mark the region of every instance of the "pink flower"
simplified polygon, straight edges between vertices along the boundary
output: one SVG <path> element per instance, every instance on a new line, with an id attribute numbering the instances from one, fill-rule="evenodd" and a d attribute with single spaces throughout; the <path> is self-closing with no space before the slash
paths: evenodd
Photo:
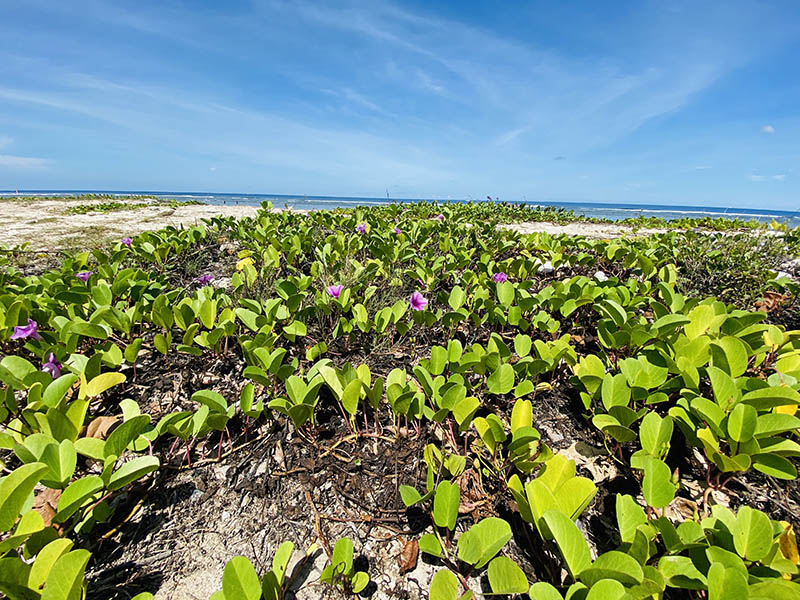
<path id="1" fill-rule="evenodd" d="M 130 248 L 132 244 L 132 238 L 128 237 L 127 237 L 121 239 L 121 243 L 126 246 Z"/>
<path id="2" fill-rule="evenodd" d="M 341 293 L 345 286 L 339 285 L 331 285 L 326 288 L 326 290 L 330 296 L 336 299 L 339 299 Z"/>
<path id="3" fill-rule="evenodd" d="M 393 230 L 394 234 L 396 234 L 398 235 L 402 233 L 401 229 L 399 229 L 396 225 Z"/>
<path id="4" fill-rule="evenodd" d="M 208 286 L 214 278 L 214 276 L 210 274 L 204 274 L 192 280 L 198 283 L 202 286 Z"/>
<path id="5" fill-rule="evenodd" d="M 422 310 L 428 305 L 428 301 L 422 294 L 418 292 L 414 292 L 411 296 L 410 301 L 410 305 L 412 309 L 417 311 Z"/>
<path id="6" fill-rule="evenodd" d="M 445 216 L 442 214 L 439 214 L 433 218 L 436 219 L 442 222 L 445 220 Z"/>
<path id="7" fill-rule="evenodd" d="M 366 223 L 360 223 L 356 226 L 355 230 L 360 233 L 366 233 L 367 229 L 367 227 Z"/>
<path id="8" fill-rule="evenodd" d="M 55 379 L 59 377 L 61 373 L 62 366 L 56 359 L 55 355 L 51 352 L 49 355 L 48 361 L 43 364 L 42 371 L 49 373 Z"/>
<path id="9" fill-rule="evenodd" d="M 37 322 L 29 318 L 27 326 L 15 326 L 14 331 L 10 337 L 9 340 L 32 338 L 35 340 L 42 340 L 42 339 L 37 330 L 38 326 Z"/>
<path id="10" fill-rule="evenodd" d="M 508 277 L 507 276 L 504 272 L 498 272 L 493 275 L 493 280 L 498 283 L 508 281 Z"/>
<path id="11" fill-rule="evenodd" d="M 78 272 L 75 276 L 79 279 L 84 282 L 84 283 L 88 281 L 92 275 L 92 271 L 83 271 L 82 272 Z"/>

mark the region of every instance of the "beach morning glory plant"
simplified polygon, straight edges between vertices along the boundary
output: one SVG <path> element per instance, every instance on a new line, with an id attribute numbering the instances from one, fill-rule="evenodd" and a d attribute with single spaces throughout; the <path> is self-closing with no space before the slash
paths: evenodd
<path id="1" fill-rule="evenodd" d="M 203 286 L 209 285 L 210 283 L 214 278 L 214 276 L 210 274 L 205 274 L 203 275 L 198 277 L 193 280 Z"/>
<path id="2" fill-rule="evenodd" d="M 445 216 L 443 214 L 439 214 L 435 217 L 433 217 L 441 222 L 442 222 L 445 220 Z"/>
<path id="3" fill-rule="evenodd" d="M 339 299 L 341 293 L 345 286 L 339 285 L 332 285 L 327 287 L 326 291 L 332 298 Z"/>
<path id="4" fill-rule="evenodd" d="M 367 227 L 366 223 L 359 223 L 355 228 L 357 232 L 362 233 L 366 233 L 367 229 Z"/>
<path id="5" fill-rule="evenodd" d="M 55 379 L 59 377 L 61 373 L 62 365 L 56 360 L 55 353 L 49 353 L 48 361 L 44 363 L 41 370 L 48 373 Z"/>
<path id="6" fill-rule="evenodd" d="M 76 277 L 85 283 L 89 280 L 92 275 L 92 271 L 82 271 L 77 273 L 76 272 Z"/>
<path id="7" fill-rule="evenodd" d="M 394 234 L 396 234 L 398 235 L 402 233 L 401 229 L 396 226 L 395 226 L 393 230 Z"/>
<path id="8" fill-rule="evenodd" d="M 410 305 L 412 309 L 417 311 L 422 310 L 428 305 L 428 301 L 422 294 L 418 292 L 414 292 L 411 296 L 410 301 Z"/>
<path id="9" fill-rule="evenodd" d="M 27 326 L 15 326 L 14 331 L 10 337 L 10 340 L 31 338 L 35 340 L 42 340 L 42 338 L 38 332 L 38 323 L 29 317 Z"/>
<path id="10" fill-rule="evenodd" d="M 508 281 L 508 276 L 503 272 L 498 272 L 493 275 L 493 280 L 498 283 L 504 282 Z"/>
<path id="11" fill-rule="evenodd" d="M 121 239 L 121 243 L 126 246 L 130 248 L 132 244 L 133 239 L 129 237 L 125 237 Z"/>

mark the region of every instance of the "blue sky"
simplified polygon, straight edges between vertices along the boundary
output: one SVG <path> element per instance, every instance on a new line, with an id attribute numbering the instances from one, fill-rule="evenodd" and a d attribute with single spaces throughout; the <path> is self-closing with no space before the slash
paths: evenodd
<path id="1" fill-rule="evenodd" d="M 800 5 L 795 1 L 490 2 L 231 2 L 3 0 L 0 10 L 0 189 L 89 189 L 202 191 L 370 196 L 478 198 L 488 195 L 509 199 L 800 208 Z"/>

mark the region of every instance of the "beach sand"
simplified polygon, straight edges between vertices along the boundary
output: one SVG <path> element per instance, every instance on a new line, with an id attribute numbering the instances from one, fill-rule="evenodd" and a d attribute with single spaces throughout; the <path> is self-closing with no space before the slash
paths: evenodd
<path id="1" fill-rule="evenodd" d="M 255 206 L 184 205 L 175 208 L 168 206 L 152 206 L 130 210 L 76 214 L 68 214 L 69 207 L 93 203 L 86 200 L 19 200 L 12 198 L 2 198 L 0 202 L 0 244 L 11 247 L 28 242 L 30 251 L 97 247 L 150 230 L 157 230 L 167 226 L 182 226 L 202 225 L 201 219 L 217 216 L 253 217 L 260 208 Z"/>
<path id="2" fill-rule="evenodd" d="M 69 214 L 70 207 L 92 203 L 85 200 L 50 200 L 3 198 L 0 202 L 0 245 L 11 247 L 28 242 L 28 251 L 50 251 L 54 250 L 99 247 L 148 230 L 157 230 L 167 226 L 189 226 L 202 224 L 202 219 L 216 216 L 253 217 L 260 208 L 255 206 L 206 205 L 152 206 L 130 210 Z M 500 225 L 499 227 L 525 234 L 540 232 L 551 234 L 581 235 L 593 238 L 614 238 L 629 235 L 645 235 L 664 232 L 658 229 L 635 229 L 622 225 L 585 223 L 571 223 L 563 226 L 542 221 Z"/>

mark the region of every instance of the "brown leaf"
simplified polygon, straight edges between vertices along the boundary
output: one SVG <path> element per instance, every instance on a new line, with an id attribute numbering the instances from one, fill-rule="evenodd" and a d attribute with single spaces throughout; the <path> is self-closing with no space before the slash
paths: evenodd
<path id="1" fill-rule="evenodd" d="M 60 490 L 48 488 L 44 488 L 39 494 L 35 496 L 33 504 L 33 510 L 39 512 L 44 521 L 45 527 L 49 527 L 56 513 L 58 504 L 61 494 Z"/>
<path id="2" fill-rule="evenodd" d="M 400 574 L 403 574 L 414 569 L 417 564 L 419 549 L 419 544 L 416 539 L 412 539 L 405 544 L 398 558 L 400 569 Z"/>
<path id="3" fill-rule="evenodd" d="M 87 427 L 86 436 L 99 439 L 106 439 L 111 430 L 119 421 L 118 417 L 112 416 L 100 416 L 91 421 Z"/>

